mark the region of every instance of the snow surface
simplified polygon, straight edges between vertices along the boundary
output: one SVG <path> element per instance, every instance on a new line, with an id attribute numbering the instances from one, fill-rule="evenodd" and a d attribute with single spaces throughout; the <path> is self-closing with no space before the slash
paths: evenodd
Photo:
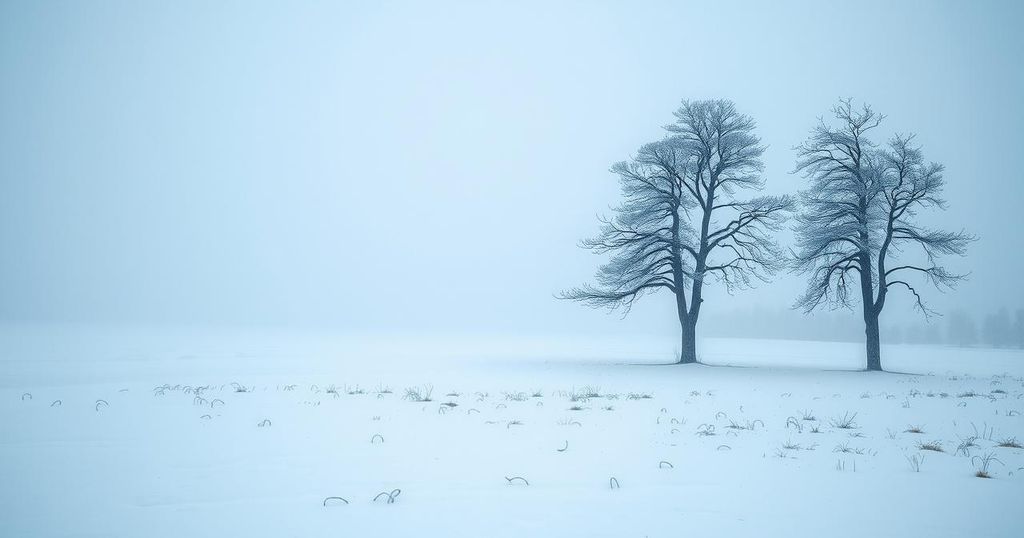
<path id="1" fill-rule="evenodd" d="M 664 340 L 473 338 L 235 334 L 205 335 L 15 327 L 0 331 L 0 536 L 829 536 L 1019 536 L 1024 534 L 1024 450 L 994 446 L 1001 440 L 1024 435 L 1024 354 L 1019 352 L 897 345 L 883 350 L 887 365 L 906 374 L 856 372 L 862 351 L 856 344 L 710 339 L 702 347 L 706 362 L 747 367 L 662 366 L 672 349 Z M 402 398 L 407 387 L 433 386 L 430 403 Z M 992 453 L 991 480 L 974 477 L 981 456 Z M 964 438 L 978 435 L 969 457 L 955 451 Z M 831 421 L 855 413 L 855 429 L 840 429 Z M 917 446 L 934 440 L 945 452 L 922 451 Z M 913 472 L 908 457 L 925 455 L 919 472 Z M 400 488 L 394 503 L 373 496 Z M 593 388 L 601 397 L 570 398 Z"/>

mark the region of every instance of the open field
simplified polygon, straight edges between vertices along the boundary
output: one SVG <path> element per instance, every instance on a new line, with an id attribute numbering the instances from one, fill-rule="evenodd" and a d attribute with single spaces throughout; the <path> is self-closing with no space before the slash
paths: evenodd
<path id="1" fill-rule="evenodd" d="M 597 351 L 572 343 L 503 343 L 483 352 L 486 341 L 451 347 L 446 360 L 443 346 L 334 341 L 313 347 L 277 342 L 231 347 L 230 343 L 116 346 L 109 340 L 16 340 L 6 332 L 0 374 L 0 462 L 0 536 L 310 536 L 314 535 L 443 536 L 678 536 L 682 535 L 895 536 L 1019 536 L 1024 526 L 1018 512 L 1024 497 L 1024 427 L 1024 355 L 1014 352 L 899 346 L 886 349 L 894 368 L 914 375 L 840 371 L 857 365 L 857 345 L 764 341 L 707 341 L 707 361 L 748 366 L 775 364 L 790 368 L 659 367 L 655 343 L 592 343 Z"/>

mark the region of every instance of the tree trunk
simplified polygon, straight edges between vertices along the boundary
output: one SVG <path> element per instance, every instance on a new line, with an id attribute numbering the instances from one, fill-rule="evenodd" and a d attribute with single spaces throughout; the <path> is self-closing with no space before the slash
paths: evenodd
<path id="1" fill-rule="evenodd" d="M 680 320 L 682 331 L 681 346 L 679 364 L 689 364 L 697 362 L 696 351 L 696 322 L 691 323 L 689 320 Z"/>
<path id="2" fill-rule="evenodd" d="M 880 352 L 879 319 L 880 309 L 877 309 L 873 292 L 873 279 L 870 255 L 863 250 L 859 256 L 860 280 L 862 295 L 862 310 L 865 323 L 867 366 L 868 371 L 881 371 Z M 868 244 L 869 239 L 866 233 L 861 231 L 861 239 L 864 244 Z M 866 203 L 862 196 L 861 203 L 862 211 L 866 214 Z M 884 287 L 884 282 L 879 285 Z"/>
<path id="3" fill-rule="evenodd" d="M 866 336 L 867 370 L 872 371 L 881 371 L 880 350 L 879 321 L 877 314 L 865 314 L 866 329 L 865 327 Z"/>

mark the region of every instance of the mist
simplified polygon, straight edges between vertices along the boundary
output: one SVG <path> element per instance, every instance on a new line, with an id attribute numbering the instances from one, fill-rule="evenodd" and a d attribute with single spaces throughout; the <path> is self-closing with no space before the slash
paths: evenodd
<path id="1" fill-rule="evenodd" d="M 0 2 L 0 520 L 1 536 L 384 536 L 521 538 L 525 536 L 830 536 L 1021 537 L 1024 499 L 1024 313 L 1021 150 L 1024 146 L 1024 3 L 929 1 L 634 2 L 69 0 Z"/>
<path id="2" fill-rule="evenodd" d="M 655 295 L 626 317 L 554 299 L 555 293 L 589 279 L 600 259 L 576 246 L 597 231 L 597 216 L 618 202 L 618 186 L 608 167 L 660 136 L 681 99 L 727 98 L 756 120 L 765 145 L 767 191 L 792 194 L 806 186 L 794 169 L 794 147 L 840 97 L 852 97 L 886 115 L 885 135 L 913 131 L 929 159 L 945 164 L 949 210 L 924 216 L 978 236 L 967 257 L 950 263 L 971 278 L 950 294 L 928 293 L 930 307 L 943 314 L 962 308 L 979 320 L 992 310 L 1024 306 L 1017 275 L 1024 238 L 1013 230 L 1024 194 L 1014 156 L 1024 142 L 1022 40 L 1016 37 L 1024 10 L 1015 4 L 862 2 L 844 9 L 858 22 L 855 32 L 830 9 L 808 1 L 768 5 L 685 3 L 395 3 L 318 4 L 101 2 L 97 4 L 5 3 L 0 12 L 0 253 L 0 318 L 8 322 L 307 327 L 346 330 L 640 335 L 674 332 L 671 300 Z M 781 273 L 771 282 L 730 295 L 713 286 L 705 330 L 714 333 L 733 312 L 783 313 L 795 325 L 849 312 L 788 315 L 804 283 L 801 277 Z M 882 324 L 923 323 L 908 299 L 887 308 Z M 729 20 L 729 34 L 721 34 L 712 20 Z M 852 50 L 868 62 L 849 62 Z"/>

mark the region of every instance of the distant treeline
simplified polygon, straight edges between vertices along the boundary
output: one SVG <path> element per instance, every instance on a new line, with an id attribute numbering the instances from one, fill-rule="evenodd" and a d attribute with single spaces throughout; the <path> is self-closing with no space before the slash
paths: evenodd
<path id="1" fill-rule="evenodd" d="M 956 310 L 943 320 L 942 343 L 959 346 L 980 346 L 1002 348 L 1024 348 L 1024 309 L 1018 307 L 1011 316 L 1008 308 L 1002 308 L 988 314 L 979 322 L 964 310 Z M 917 343 L 927 338 L 928 334 L 922 335 L 919 327 L 907 326 L 898 337 L 895 332 L 892 337 L 906 343 Z"/>
<path id="2" fill-rule="evenodd" d="M 979 319 L 964 310 L 956 310 L 944 316 L 935 316 L 919 322 L 883 324 L 881 332 L 886 342 L 894 344 L 932 344 L 968 347 L 1024 348 L 1024 307 L 1013 310 L 1001 308 Z M 857 316 L 851 312 L 840 311 L 809 316 L 786 310 L 757 309 L 708 316 L 705 335 L 712 337 L 773 338 L 780 339 L 858 342 L 864 339 L 863 331 L 850 321 Z"/>

